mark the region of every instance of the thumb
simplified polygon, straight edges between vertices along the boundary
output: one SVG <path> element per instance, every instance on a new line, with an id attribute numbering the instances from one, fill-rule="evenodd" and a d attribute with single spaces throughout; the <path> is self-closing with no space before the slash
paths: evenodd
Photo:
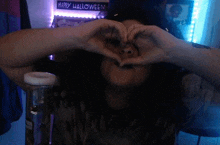
<path id="1" fill-rule="evenodd" d="M 115 53 L 107 49 L 103 49 L 100 53 L 105 56 L 115 60 L 119 62 L 120 64 L 121 62 L 121 57 L 119 56 Z"/>
<path id="2" fill-rule="evenodd" d="M 136 65 L 143 65 L 144 63 L 144 61 L 142 57 L 140 56 L 135 58 L 130 58 L 123 60 L 120 64 L 121 67 L 125 65 L 131 65 L 129 64 Z"/>
<path id="3" fill-rule="evenodd" d="M 108 57 L 117 61 L 120 63 L 121 63 L 121 59 L 120 56 L 119 56 L 115 53 L 110 50 L 103 47 L 102 44 L 98 44 L 96 41 L 96 45 L 93 45 L 89 43 L 84 42 L 83 44 L 82 42 L 83 46 L 79 47 L 86 51 L 95 53 L 100 54 L 104 56 Z"/>

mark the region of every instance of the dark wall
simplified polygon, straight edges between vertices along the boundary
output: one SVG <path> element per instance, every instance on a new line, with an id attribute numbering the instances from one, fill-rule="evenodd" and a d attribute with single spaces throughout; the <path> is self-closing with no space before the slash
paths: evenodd
<path id="1" fill-rule="evenodd" d="M 213 35 L 211 37 L 211 43 L 213 46 L 214 47 L 220 48 L 220 19 L 217 24 L 212 27 L 212 33 Z"/>

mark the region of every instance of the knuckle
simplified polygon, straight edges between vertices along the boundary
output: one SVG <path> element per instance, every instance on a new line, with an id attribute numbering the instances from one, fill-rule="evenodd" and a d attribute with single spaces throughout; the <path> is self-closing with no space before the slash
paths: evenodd
<path id="1" fill-rule="evenodd" d="M 159 32 L 160 28 L 157 26 L 152 26 L 153 33 L 154 32 Z"/>
<path id="2" fill-rule="evenodd" d="M 103 23 L 107 22 L 109 20 L 105 19 L 99 19 L 98 22 Z"/>
<path id="3" fill-rule="evenodd" d="M 151 29 L 158 29 L 159 27 L 155 25 L 150 26 L 153 28 Z"/>
<path id="4" fill-rule="evenodd" d="M 126 31 L 126 29 L 124 25 L 120 22 L 117 22 L 116 25 L 117 27 L 115 28 L 117 28 L 121 31 Z"/>
<path id="5" fill-rule="evenodd" d="M 97 21 L 98 25 L 105 27 L 110 26 L 108 25 L 112 23 L 108 21 L 110 20 L 103 19 L 101 19 Z"/>
<path id="6" fill-rule="evenodd" d="M 136 27 L 143 27 L 145 25 L 139 24 L 135 24 Z"/>

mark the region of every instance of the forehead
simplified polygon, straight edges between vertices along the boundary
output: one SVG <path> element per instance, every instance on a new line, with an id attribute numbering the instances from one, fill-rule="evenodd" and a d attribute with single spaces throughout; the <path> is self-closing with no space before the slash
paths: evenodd
<path id="1" fill-rule="evenodd" d="M 132 25 L 137 24 L 141 24 L 139 21 L 135 20 L 126 20 L 122 22 L 127 29 Z"/>

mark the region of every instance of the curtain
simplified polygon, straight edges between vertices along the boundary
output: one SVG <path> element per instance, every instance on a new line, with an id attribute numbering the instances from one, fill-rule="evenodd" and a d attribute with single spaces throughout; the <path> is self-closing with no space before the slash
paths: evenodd
<path id="1" fill-rule="evenodd" d="M 1 135 L 9 131 L 11 127 L 11 123 L 15 121 L 19 120 L 23 112 L 22 103 L 22 99 L 20 94 L 21 90 L 18 86 L 7 77 L 1 69 L 0 71 L 0 135 Z M 0 37 L 12 32 L 17 31 L 21 29 L 30 28 L 30 24 L 28 14 L 26 1 L 24 0 L 0 0 Z"/>

